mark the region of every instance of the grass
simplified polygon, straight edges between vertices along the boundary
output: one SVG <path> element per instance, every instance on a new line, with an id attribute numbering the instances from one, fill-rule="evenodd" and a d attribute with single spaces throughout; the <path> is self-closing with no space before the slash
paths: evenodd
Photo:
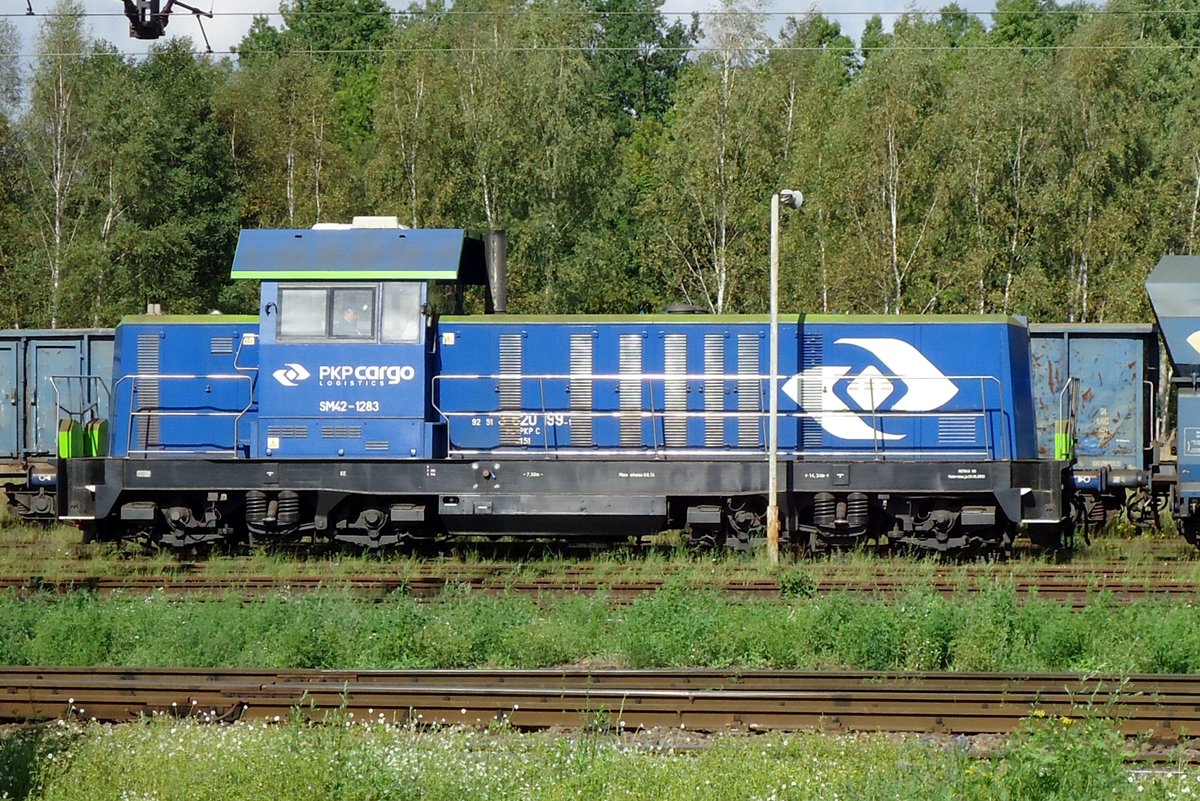
<path id="1" fill-rule="evenodd" d="M 542 667 L 584 663 L 644 667 L 823 669 L 1141 672 L 1158 673 L 1200 672 L 1200 607 L 1163 601 L 1117 604 L 1100 594 L 1079 611 L 1041 600 L 1019 601 L 1011 587 L 998 583 L 982 591 L 950 599 L 919 589 L 893 601 L 840 593 L 775 602 L 738 602 L 717 592 L 674 585 L 625 606 L 590 597 L 569 598 L 547 607 L 524 595 L 487 596 L 453 588 L 435 602 L 420 602 L 400 594 L 367 605 L 343 593 L 276 594 L 251 602 L 123 595 L 100 598 L 88 593 L 23 597 L 11 592 L 0 594 L 0 664 L 306 668 L 393 668 Z"/>
<path id="2" fill-rule="evenodd" d="M 924 738 L 869 735 L 835 737 L 813 734 L 720 737 L 700 749 L 683 752 L 654 746 L 663 737 L 604 733 L 573 738 L 464 730 L 428 731 L 379 723 L 349 725 L 345 723 L 211 726 L 160 718 L 118 727 L 73 724 L 0 732 L 0 797 L 45 801 L 157 799 L 199 801 L 363 799 L 419 799 L 461 801 L 612 799 L 652 799 L 656 801 L 727 801 L 731 799 L 873 799 L 938 800 L 1046 799 L 1090 801 L 1094 799 L 1187 799 L 1200 791 L 1200 777 L 1193 771 L 1147 776 L 1131 773 L 1122 762 L 1123 741 L 1104 720 L 1033 719 L 990 760 L 972 758 L 964 741 L 932 742 Z"/>
<path id="3" fill-rule="evenodd" d="M 0 518 L 0 576 L 36 576 L 46 579 L 84 577 L 204 575 L 228 579 L 250 576 L 273 578 L 281 581 L 300 576 L 322 575 L 332 583 L 354 577 L 382 576 L 402 579 L 420 574 L 452 578 L 461 568 L 496 569 L 499 578 L 515 581 L 562 575 L 564 571 L 585 570 L 588 578 L 600 582 L 635 581 L 674 577 L 697 584 L 790 577 L 799 571 L 805 581 L 864 578 L 885 570 L 889 577 L 916 582 L 926 581 L 947 564 L 931 559 L 916 559 L 857 551 L 798 561 L 786 559 L 782 567 L 773 568 L 759 556 L 721 553 L 697 555 L 683 548 L 633 551 L 621 548 L 585 558 L 561 558 L 548 549 L 547 556 L 517 563 L 495 561 L 467 547 L 442 560 L 402 555 L 381 559 L 363 554 L 298 557 L 283 552 L 257 551 L 247 556 L 215 556 L 197 563 L 181 563 L 170 552 L 147 553 L 134 548 L 108 544 L 81 545 L 79 531 L 66 526 L 32 527 L 10 518 Z M 1072 555 L 1071 563 L 1084 576 L 1099 563 L 1123 565 L 1122 581 L 1138 586 L 1159 580 L 1160 571 L 1166 569 L 1174 580 L 1200 583 L 1200 553 L 1175 536 L 1147 535 L 1133 538 L 1103 537 Z M 980 572 L 999 579 L 1021 577 L 1048 565 L 1054 556 L 1027 554 L 1008 562 L 980 562 L 950 566 L 961 575 Z"/>

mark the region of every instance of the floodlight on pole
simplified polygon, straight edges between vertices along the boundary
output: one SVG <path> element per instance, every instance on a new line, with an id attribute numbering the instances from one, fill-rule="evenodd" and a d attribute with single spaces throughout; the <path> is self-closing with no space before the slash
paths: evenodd
<path id="1" fill-rule="evenodd" d="M 779 228 L 780 206 L 799 209 L 803 202 L 803 193 L 797 190 L 780 190 L 771 196 L 770 249 L 770 301 L 769 386 L 767 544 L 769 563 L 777 565 L 779 558 L 780 524 L 778 504 L 778 431 L 779 338 L 778 321 Z"/>

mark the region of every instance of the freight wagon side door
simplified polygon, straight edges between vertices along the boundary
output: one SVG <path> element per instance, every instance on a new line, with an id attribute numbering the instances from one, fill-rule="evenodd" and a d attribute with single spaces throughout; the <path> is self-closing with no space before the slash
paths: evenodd
<path id="1" fill-rule="evenodd" d="M 1030 325 L 1030 332 L 1033 398 L 1034 402 L 1038 453 L 1040 459 L 1052 459 L 1055 454 L 1055 431 L 1060 422 L 1070 420 L 1072 404 L 1067 385 L 1070 375 L 1067 340 L 1060 330 Z"/>
<path id="2" fill-rule="evenodd" d="M 0 459 L 15 459 L 19 457 L 21 449 L 21 427 L 19 423 L 19 416 L 23 403 L 20 379 L 19 361 L 20 341 L 0 341 Z"/>
<path id="3" fill-rule="evenodd" d="M 86 405 L 79 381 L 58 381 L 59 393 L 56 397 L 54 376 L 79 376 L 84 373 L 83 339 L 77 336 L 73 339 L 61 338 L 30 341 L 26 354 L 26 370 L 28 391 L 26 418 L 27 435 L 26 450 L 31 455 L 54 456 L 57 452 L 57 430 L 60 417 L 60 404 L 67 410 L 81 409 Z"/>
<path id="4" fill-rule="evenodd" d="M 1102 337 L 1077 337 L 1072 340 L 1070 358 L 1073 372 L 1094 372 L 1096 379 L 1080 393 L 1077 418 L 1076 455 L 1081 466 L 1138 469 L 1142 467 L 1145 421 L 1142 400 L 1145 394 L 1143 383 L 1142 343 L 1138 338 Z"/>
<path id="5" fill-rule="evenodd" d="M 1148 465 L 1145 445 L 1149 440 L 1152 424 L 1149 394 L 1146 383 L 1156 371 L 1157 352 L 1154 331 L 1149 325 L 1123 324 L 1035 324 L 1030 326 L 1034 392 L 1040 458 L 1052 458 L 1055 454 L 1055 428 L 1061 422 L 1073 422 L 1073 452 L 1079 466 L 1085 469 L 1143 469 Z"/>

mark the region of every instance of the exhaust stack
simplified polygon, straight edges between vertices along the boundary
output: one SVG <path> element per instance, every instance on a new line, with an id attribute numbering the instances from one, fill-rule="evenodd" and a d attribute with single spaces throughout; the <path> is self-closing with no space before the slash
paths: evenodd
<path id="1" fill-rule="evenodd" d="M 488 292 L 486 311 L 490 314 L 505 314 L 507 310 L 507 236 L 504 230 L 492 230 L 487 232 L 485 239 L 485 254 L 488 276 Z"/>

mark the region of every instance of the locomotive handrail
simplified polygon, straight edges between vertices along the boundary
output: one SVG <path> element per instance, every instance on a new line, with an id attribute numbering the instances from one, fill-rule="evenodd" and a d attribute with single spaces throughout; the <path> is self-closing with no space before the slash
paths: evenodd
<path id="1" fill-rule="evenodd" d="M 1001 439 L 1005 446 L 1005 456 L 1009 455 L 1007 420 L 1002 404 L 1002 386 L 996 376 L 907 376 L 878 374 L 867 380 L 871 408 L 862 412 L 838 412 L 839 416 L 871 414 L 875 434 L 872 438 L 873 450 L 877 459 L 885 458 L 881 448 L 884 433 L 878 425 L 879 421 L 890 417 L 909 418 L 919 418 L 924 417 L 978 419 L 985 420 L 982 427 L 983 441 L 982 452 L 985 457 L 994 456 L 990 427 L 985 423 L 988 412 L 986 382 L 995 384 L 997 392 L 996 409 L 1001 429 Z M 979 381 L 980 411 L 962 412 L 938 412 L 934 410 L 923 413 L 911 412 L 897 414 L 893 411 L 880 412 L 875 401 L 874 395 L 876 380 L 893 378 L 904 380 L 938 380 Z M 822 417 L 831 413 L 821 412 Z"/>
<path id="2" fill-rule="evenodd" d="M 606 373 L 500 374 L 475 373 L 435 375 L 434 410 L 447 424 L 450 452 L 457 454 L 516 451 L 528 452 L 531 447 L 541 448 L 559 455 L 621 453 L 636 450 L 658 454 L 665 448 L 673 455 L 693 452 L 711 454 L 723 450 L 665 446 L 665 429 L 661 440 L 657 424 L 651 426 L 652 443 L 634 448 L 561 448 L 550 442 L 551 425 L 541 425 L 540 442 L 502 443 L 496 447 L 471 449 L 456 447 L 451 430 L 456 419 L 535 416 L 545 421 L 548 414 L 566 419 L 611 420 L 635 419 L 666 423 L 667 419 L 758 419 L 759 441 L 754 447 L 762 447 L 762 429 L 766 421 L 763 397 L 769 376 L 762 374 L 732 373 L 713 374 L 679 373 L 640 373 L 635 375 Z M 968 449 L 938 448 L 936 454 L 997 458 L 1011 458 L 1008 414 L 1003 407 L 1003 387 L 998 377 L 990 375 L 953 375 L 921 376 L 875 373 L 868 380 L 870 409 L 808 412 L 802 409 L 781 412 L 782 417 L 792 420 L 856 417 L 873 421 L 872 450 L 877 459 L 928 456 L 931 449 L 903 449 L 887 447 L 877 423 L 887 419 L 974 419 L 983 421 L 982 446 Z M 908 383 L 925 380 L 978 382 L 978 409 L 913 411 L 879 410 L 874 402 L 876 381 L 895 379 Z M 539 408 L 447 410 L 441 406 L 437 382 L 500 380 L 538 383 Z M 753 381 L 759 385 L 757 410 L 655 409 L 655 388 L 661 381 L 664 394 L 666 381 L 687 382 L 736 382 L 732 389 L 735 394 L 739 391 L 738 383 Z M 613 389 L 619 394 L 621 382 L 629 383 L 632 379 L 642 383 L 642 395 L 649 407 L 635 410 L 548 408 L 545 385 L 549 382 L 592 381 L 618 383 Z M 1000 428 L 1000 444 L 992 441 L 992 426 L 987 422 L 993 414 Z M 820 449 L 821 456 L 861 452 Z M 795 449 L 786 451 L 790 455 L 802 455 L 806 452 L 799 444 Z M 990 401 L 989 386 L 994 388 L 994 402 Z M 569 384 L 562 392 L 570 394 Z"/>
<path id="3" fill-rule="evenodd" d="M 114 382 L 113 391 L 114 396 L 123 383 L 129 387 L 129 422 L 126 433 L 126 454 L 130 456 L 139 455 L 146 457 L 164 455 L 227 455 L 236 459 L 238 452 L 238 434 L 241 421 L 253 406 L 253 376 L 249 374 L 179 374 L 138 373 L 123 375 Z M 134 408 L 134 395 L 139 381 L 222 381 L 245 382 L 248 386 L 246 405 L 239 410 L 226 410 L 166 409 L 162 407 L 139 409 Z M 143 417 L 148 427 L 150 420 L 171 417 L 220 418 L 233 417 L 231 448 L 195 449 L 175 449 L 165 450 L 133 447 L 134 420 Z"/>
<path id="4" fill-rule="evenodd" d="M 242 372 L 250 372 L 257 373 L 260 368 L 255 366 L 242 365 L 240 362 L 244 347 L 255 346 L 258 344 L 258 334 L 254 333 L 247 333 L 239 338 L 236 352 L 235 352 L 232 365 L 235 370 Z"/>
<path id="5" fill-rule="evenodd" d="M 88 413 L 97 411 L 99 404 L 99 397 L 86 404 L 87 389 L 93 383 L 99 386 L 103 390 L 111 407 L 111 392 L 103 376 L 89 374 L 73 375 L 47 375 L 55 395 L 56 408 L 72 418 L 78 417 L 84 423 L 83 416 Z M 80 401 L 86 403 L 77 412 L 67 408 L 62 402 L 58 380 L 64 380 L 69 382 L 78 380 L 80 384 Z"/>

